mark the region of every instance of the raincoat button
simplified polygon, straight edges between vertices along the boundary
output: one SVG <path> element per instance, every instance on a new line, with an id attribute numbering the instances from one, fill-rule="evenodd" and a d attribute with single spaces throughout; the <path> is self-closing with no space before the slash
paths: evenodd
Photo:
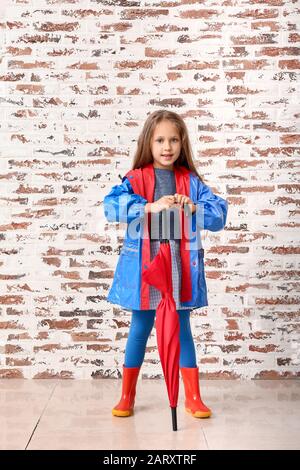
<path id="1" fill-rule="evenodd" d="M 197 263 L 195 262 L 197 261 L 193 261 L 192 265 L 193 263 L 193 266 L 196 266 Z"/>
<path id="2" fill-rule="evenodd" d="M 147 269 L 149 267 L 146 265 L 144 265 L 144 269 Z"/>
<path id="3" fill-rule="evenodd" d="M 133 177 L 133 175 L 131 175 L 128 177 L 132 179 Z"/>

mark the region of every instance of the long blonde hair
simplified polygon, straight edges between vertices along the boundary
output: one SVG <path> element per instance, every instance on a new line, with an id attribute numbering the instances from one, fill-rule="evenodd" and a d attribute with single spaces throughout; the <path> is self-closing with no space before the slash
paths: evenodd
<path id="1" fill-rule="evenodd" d="M 178 158 L 174 164 L 176 166 L 183 166 L 195 173 L 202 182 L 203 178 L 198 173 L 193 160 L 192 151 L 187 128 L 185 122 L 177 113 L 166 110 L 156 110 L 147 117 L 140 135 L 139 136 L 136 150 L 133 161 L 132 169 L 136 169 L 141 168 L 150 163 L 153 162 L 153 157 L 151 151 L 150 142 L 157 124 L 164 120 L 169 120 L 176 126 L 180 136 L 181 142 L 181 152 Z"/>

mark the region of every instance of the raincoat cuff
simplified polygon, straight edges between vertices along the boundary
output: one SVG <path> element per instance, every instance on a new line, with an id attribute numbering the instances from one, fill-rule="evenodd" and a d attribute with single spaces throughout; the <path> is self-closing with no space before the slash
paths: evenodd
<path id="1" fill-rule="evenodd" d="M 228 207 L 228 202 L 219 196 L 215 196 L 214 200 L 210 201 L 202 201 L 196 203 L 196 210 L 193 216 L 194 220 L 193 225 L 195 224 L 200 230 L 204 230 L 217 231 L 221 230 L 225 227 L 226 223 Z"/>
<path id="2" fill-rule="evenodd" d="M 145 207 L 148 201 L 146 199 L 142 199 L 144 200 L 139 202 L 134 203 L 129 207 L 128 212 L 128 218 L 129 222 L 131 220 L 140 219 L 144 218 L 145 212 Z"/>

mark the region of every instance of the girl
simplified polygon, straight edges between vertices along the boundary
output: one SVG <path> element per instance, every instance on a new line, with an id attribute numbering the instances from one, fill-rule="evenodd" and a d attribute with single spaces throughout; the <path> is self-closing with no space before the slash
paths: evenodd
<path id="1" fill-rule="evenodd" d="M 191 310 L 208 305 L 204 266 L 203 251 L 199 234 L 201 228 L 217 232 L 225 227 L 228 205 L 226 200 L 214 194 L 198 174 L 192 159 L 192 153 L 187 129 L 183 120 L 177 113 L 163 110 L 158 110 L 149 115 L 139 138 L 132 168 L 122 179 L 122 184 L 115 186 L 104 199 L 105 216 L 109 222 L 127 222 L 127 228 L 123 245 L 108 298 L 109 301 L 133 312 L 125 353 L 121 399 L 111 412 L 115 416 L 129 416 L 133 414 L 138 375 L 144 358 L 147 341 L 153 326 L 156 309 L 161 299 L 160 291 L 145 283 L 142 274 L 159 250 L 162 233 L 161 216 L 164 209 L 169 215 L 169 238 L 172 260 L 172 272 L 173 292 L 180 323 L 180 368 L 185 390 L 185 409 L 195 417 L 204 418 L 211 416 L 211 411 L 201 400 L 199 385 L 199 375 L 194 344 L 190 326 L 190 314 Z M 179 216 L 186 204 L 190 211 L 188 230 L 196 235 L 187 247 L 179 228 Z"/>

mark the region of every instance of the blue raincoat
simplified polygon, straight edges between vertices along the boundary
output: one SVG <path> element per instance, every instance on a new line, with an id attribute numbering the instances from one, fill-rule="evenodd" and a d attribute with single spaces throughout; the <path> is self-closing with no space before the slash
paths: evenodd
<path id="1" fill-rule="evenodd" d="M 113 304 L 117 304 L 125 309 L 143 310 L 142 296 L 142 269 L 143 257 L 142 253 L 146 248 L 146 244 L 143 238 L 145 219 L 145 206 L 147 202 L 152 202 L 151 196 L 145 197 L 137 193 L 137 186 L 133 185 L 141 170 L 132 170 L 123 177 L 122 184 L 114 186 L 104 199 L 104 212 L 108 222 L 127 222 L 127 228 L 119 259 L 117 264 L 113 281 L 107 300 Z M 223 229 L 226 223 L 228 204 L 226 200 L 217 195 L 190 170 L 180 167 L 183 171 L 182 175 L 177 169 L 176 180 L 176 191 L 180 194 L 184 194 L 179 182 L 185 178 L 186 188 L 185 192 L 197 207 L 196 211 L 193 215 L 189 216 L 188 227 L 190 242 L 188 258 L 188 265 L 190 285 L 190 295 L 188 301 L 181 302 L 184 307 L 197 308 L 208 305 L 207 296 L 207 289 L 204 268 L 204 251 L 202 247 L 200 232 L 203 229 L 215 232 Z M 148 165 L 149 169 L 148 174 L 147 189 L 143 191 L 151 195 L 154 191 L 155 177 L 152 165 Z M 148 192 L 150 185 L 153 192 Z"/>

